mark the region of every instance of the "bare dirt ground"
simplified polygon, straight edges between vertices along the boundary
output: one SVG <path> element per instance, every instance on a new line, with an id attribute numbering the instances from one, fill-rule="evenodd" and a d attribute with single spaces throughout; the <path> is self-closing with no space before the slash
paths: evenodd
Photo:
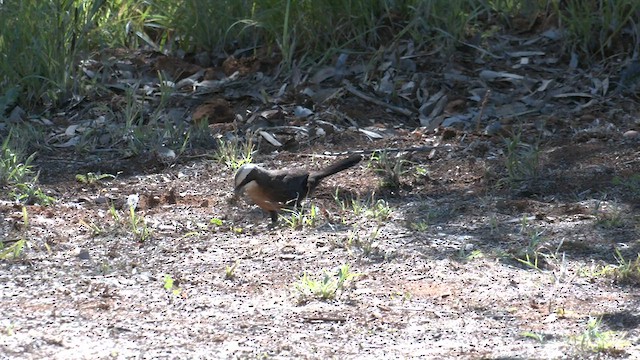
<path id="1" fill-rule="evenodd" d="M 629 262 L 638 256 L 638 208 L 640 192 L 637 127 L 639 106 L 633 94 L 615 93 L 601 84 L 613 82 L 620 66 L 589 71 L 569 68 L 550 54 L 506 56 L 483 63 L 458 54 L 447 66 L 429 67 L 424 53 L 414 69 L 397 71 L 396 85 L 426 80 L 424 103 L 441 89 L 448 95 L 438 112 L 430 106 L 410 117 L 354 94 L 341 79 L 314 79 L 334 97 L 309 103 L 301 93 L 305 80 L 276 101 L 265 104 L 245 82 L 236 87 L 219 83 L 215 94 L 173 97 L 171 106 L 193 117 L 199 105 L 207 102 L 218 116 L 240 115 L 232 127 L 246 129 L 253 113 L 272 122 L 261 127 L 286 145 L 275 149 L 263 136 L 254 160 L 272 168 L 319 168 L 335 158 L 306 155 L 353 150 L 439 146 L 431 151 L 390 152 L 390 164 L 402 163 L 398 187 L 384 186 L 375 161 L 366 162 L 326 180 L 308 202 L 320 208 L 313 224 L 292 228 L 283 219 L 272 229 L 267 216 L 246 201 L 230 203 L 233 170 L 210 157 L 214 149 L 162 162 L 153 150 L 124 157 L 113 139 L 104 139 L 110 128 L 95 123 L 97 118 L 122 128 L 124 124 L 98 110 L 126 101 L 118 90 L 68 106 L 77 116 L 47 124 L 50 135 L 50 145 L 74 139 L 70 126 L 93 121 L 98 151 L 75 152 L 62 145 L 36 159 L 43 189 L 58 200 L 53 206 L 27 205 L 28 225 L 24 222 L 22 206 L 8 200 L 0 202 L 1 228 L 5 244 L 25 237 L 28 245 L 21 257 L 0 261 L 0 358 L 104 359 L 109 358 L 431 358 L 510 359 L 640 358 L 640 292 L 633 276 L 625 282 L 614 274 L 621 269 L 616 250 Z M 328 300 L 297 287 L 304 274 L 316 280 L 334 276 L 345 263 L 355 275 Z M 135 76 L 154 73 L 159 63 L 144 69 L 148 54 L 116 54 L 108 59 L 127 60 Z M 137 193 L 136 214 L 151 232 L 147 239 L 134 234 L 126 199 Z M 379 79 L 367 94 L 408 109 L 407 96 L 384 97 L 384 71 L 378 71 Z M 118 175 L 89 184 L 77 181 L 75 175 L 89 172 Z M 295 105 L 314 109 L 309 119 L 294 115 Z M 211 124 L 211 129 L 227 141 L 225 125 Z M 488 74 L 487 70 L 521 74 L 524 79 Z M 318 137 L 297 132 L 303 128 L 325 130 Z M 480 85 L 492 90 L 491 96 L 475 96 Z M 276 95 L 283 82 L 274 81 L 267 93 Z M 508 146 L 519 135 L 518 150 L 510 154 Z M 510 38 L 511 52 L 526 41 Z M 247 70 L 255 86 L 258 65 Z M 526 56 L 536 60 L 528 66 L 517 67 Z M 109 210 L 111 203 L 120 215 L 117 219 Z"/>

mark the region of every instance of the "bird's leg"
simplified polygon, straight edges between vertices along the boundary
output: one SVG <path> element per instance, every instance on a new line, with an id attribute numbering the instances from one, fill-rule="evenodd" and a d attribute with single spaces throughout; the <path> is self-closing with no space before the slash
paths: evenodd
<path id="1" fill-rule="evenodd" d="M 275 211 L 270 211 L 269 213 L 272 221 L 272 225 L 275 225 L 277 223 L 278 217 L 278 213 Z"/>

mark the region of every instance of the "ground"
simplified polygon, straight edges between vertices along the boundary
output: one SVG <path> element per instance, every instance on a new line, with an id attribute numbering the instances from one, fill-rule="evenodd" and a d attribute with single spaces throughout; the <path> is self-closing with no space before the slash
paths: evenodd
<path id="1" fill-rule="evenodd" d="M 640 189 L 637 125 L 638 102 L 632 92 L 613 92 L 614 70 L 594 67 L 591 73 L 567 67 L 565 58 L 551 63 L 552 53 L 475 61 L 462 52 L 449 63 L 422 58 L 406 69 L 392 61 L 370 71 L 379 81 L 356 87 L 371 98 L 358 96 L 350 84 L 321 68 L 296 81 L 273 77 L 269 87 L 263 80 L 276 71 L 270 61 L 230 63 L 194 77 L 196 84 L 171 96 L 161 121 L 175 121 L 171 113 L 209 124 L 209 131 L 226 145 L 247 139 L 242 131 L 258 129 L 254 161 L 270 168 L 320 168 L 349 151 L 389 149 L 386 153 L 369 155 L 359 165 L 327 179 L 305 204 L 301 225 L 294 223 L 297 214 L 284 213 L 277 226 L 270 226 L 268 217 L 245 199 L 231 201 L 233 169 L 218 156 L 220 143 L 163 157 L 161 150 L 123 148 L 114 128 L 126 128 L 125 120 L 112 114 L 132 108 L 131 99 L 118 90 L 123 81 L 115 75 L 109 85 L 112 90 L 67 106 L 65 115 L 50 120 L 47 142 L 54 150 L 36 157 L 42 190 L 58 200 L 51 205 L 20 205 L 8 198 L 0 203 L 1 226 L 5 247 L 22 238 L 27 244 L 21 255 L 1 261 L 0 357 L 75 359 L 130 358 L 427 358 L 510 359 L 640 358 L 638 270 L 632 266 L 639 253 L 638 212 Z M 129 51 L 103 54 L 90 68 L 109 76 L 104 59 L 130 64 L 118 68 L 140 77 L 139 63 L 153 75 L 159 70 L 186 69 L 179 59 Z M 116 176 L 94 181 L 79 181 L 76 176 L 91 172 Z M 418 87 L 407 94 L 389 94 L 386 86 Z M 324 281 L 330 291 L 313 293 L 312 280 Z M 132 195 L 138 198 L 133 216 L 127 204 Z M 296 106 L 313 110 L 310 116 L 296 114 Z M 340 267 L 349 276 L 336 288 Z M 354 60 L 350 81 L 361 78 Z M 536 59 L 527 67 L 517 67 L 525 57 Z M 94 147 L 78 151 L 85 140 Z M 510 38 L 512 50 L 518 50 L 518 41 Z M 172 74 L 176 82 L 190 75 Z M 507 72 L 526 76 L 514 80 Z M 269 141 L 270 133 L 282 146 Z M 160 93 L 158 86 L 145 94 Z"/>

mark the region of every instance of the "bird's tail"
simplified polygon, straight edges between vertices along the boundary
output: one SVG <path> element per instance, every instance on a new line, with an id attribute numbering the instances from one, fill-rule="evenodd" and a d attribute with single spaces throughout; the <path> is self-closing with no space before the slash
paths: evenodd
<path id="1" fill-rule="evenodd" d="M 362 160 L 363 156 L 360 154 L 354 154 L 347 158 L 341 160 L 325 168 L 314 173 L 315 177 L 317 181 L 349 168 L 356 165 Z"/>

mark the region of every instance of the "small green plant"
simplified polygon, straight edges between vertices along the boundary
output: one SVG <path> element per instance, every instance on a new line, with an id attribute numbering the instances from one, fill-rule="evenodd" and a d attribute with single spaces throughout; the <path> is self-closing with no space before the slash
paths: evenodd
<path id="1" fill-rule="evenodd" d="M 236 277 L 235 272 L 239 264 L 239 260 L 236 260 L 233 265 L 227 266 L 225 268 L 225 279 L 230 280 L 232 280 Z"/>
<path id="2" fill-rule="evenodd" d="M 379 260 L 387 260 L 393 256 L 393 254 L 387 252 L 380 248 L 378 237 L 380 236 L 381 226 L 378 226 L 372 230 L 362 230 L 355 225 L 352 230 L 348 232 L 344 239 L 335 243 L 334 246 L 346 249 L 352 256 L 356 250 L 360 251 L 359 255 L 367 258 Z"/>
<path id="3" fill-rule="evenodd" d="M 612 181 L 613 185 L 623 188 L 625 192 L 631 195 L 636 199 L 640 198 L 640 174 L 634 174 L 626 178 L 618 177 L 614 177 Z"/>
<path id="4" fill-rule="evenodd" d="M 563 243 L 562 240 L 555 251 L 548 249 L 546 244 L 547 240 L 543 235 L 544 231 L 529 224 L 529 219 L 523 215 L 520 226 L 520 234 L 524 235 L 528 240 L 526 248 L 518 250 L 512 257 L 518 262 L 530 268 L 540 271 L 542 270 L 549 260 L 557 259 L 557 256 Z"/>
<path id="5" fill-rule="evenodd" d="M 415 169 L 415 175 L 418 177 L 425 177 L 429 175 L 428 172 L 427 168 L 422 166 L 416 166 Z"/>
<path id="6" fill-rule="evenodd" d="M 238 139 L 228 140 L 218 139 L 218 147 L 214 154 L 214 160 L 219 163 L 223 164 L 233 170 L 236 170 L 245 164 L 251 163 L 253 160 L 254 146 L 250 136 L 249 139 L 246 143 L 241 143 Z"/>
<path id="7" fill-rule="evenodd" d="M 410 301 L 411 300 L 413 296 L 412 296 L 411 292 L 407 291 L 399 291 L 392 293 L 390 296 L 391 300 L 395 300 L 396 298 L 400 298 L 401 303 L 403 304 Z"/>
<path id="8" fill-rule="evenodd" d="M 5 246 L 6 241 L 0 241 L 0 259 L 4 260 L 9 259 L 15 259 L 21 256 L 27 244 L 25 237 L 15 241 L 9 246 Z M 28 231 L 29 225 L 29 217 L 27 209 L 23 205 L 22 210 L 22 230 L 23 236 Z"/>
<path id="9" fill-rule="evenodd" d="M 374 169 L 374 171 L 382 177 L 382 186 L 392 189 L 397 189 L 402 185 L 401 181 L 401 177 L 405 175 L 408 171 L 407 166 L 410 162 L 406 160 L 397 158 L 393 158 L 386 152 L 376 152 L 371 156 L 370 167 Z"/>
<path id="10" fill-rule="evenodd" d="M 22 216 L 23 224 L 23 229 L 25 230 L 29 228 L 29 217 L 27 209 L 25 206 L 22 206 L 21 212 Z"/>
<path id="11" fill-rule="evenodd" d="M 135 206 L 131 205 L 129 208 L 129 221 L 130 227 L 133 233 L 136 240 L 140 242 L 144 242 L 148 240 L 152 234 L 151 229 L 148 228 L 146 222 L 143 217 L 136 214 L 135 210 Z"/>
<path id="12" fill-rule="evenodd" d="M 480 250 L 476 250 L 466 251 L 463 246 L 460 250 L 459 257 L 464 260 L 470 261 L 471 260 L 480 259 L 485 257 L 484 253 Z"/>
<path id="13" fill-rule="evenodd" d="M 590 317 L 588 321 L 586 330 L 582 334 L 572 337 L 574 344 L 580 351 L 587 352 L 608 353 L 614 355 L 619 355 L 625 352 L 625 348 L 629 347 L 631 343 L 625 339 L 626 335 L 615 331 L 602 330 L 601 318 L 596 318 Z"/>
<path id="14" fill-rule="evenodd" d="M 104 228 L 98 225 L 94 222 L 92 221 L 88 222 L 84 220 L 80 220 L 80 225 L 86 228 L 90 231 L 91 231 L 92 236 L 97 236 L 101 235 L 104 231 Z"/>
<path id="15" fill-rule="evenodd" d="M 97 174 L 90 172 L 89 172 L 85 175 L 81 174 L 77 174 L 75 177 L 76 181 L 81 182 L 79 183 L 89 184 L 89 185 L 97 183 L 104 179 L 113 179 L 117 178 L 113 175 L 109 174 Z"/>
<path id="16" fill-rule="evenodd" d="M 588 267 L 582 267 L 578 269 L 579 276 L 588 278 L 593 279 L 606 276 L 612 274 L 612 272 L 615 268 L 615 266 L 609 265 L 597 265 L 593 264 Z"/>
<path id="17" fill-rule="evenodd" d="M 118 211 L 113 203 L 111 203 L 109 207 L 109 213 L 114 221 L 114 222 L 119 223 L 121 218 L 120 217 L 120 213 L 119 215 Z"/>
<path id="18" fill-rule="evenodd" d="M 529 338 L 539 342 L 541 343 L 544 342 L 544 335 L 538 333 L 527 331 L 520 333 L 520 335 L 525 338 Z"/>
<path id="19" fill-rule="evenodd" d="M 429 230 L 429 225 L 428 221 L 422 220 L 415 222 L 410 222 L 408 227 L 412 230 L 419 232 L 425 232 Z"/>
<path id="20" fill-rule="evenodd" d="M 602 206 L 606 203 L 603 201 L 597 201 L 593 212 L 596 218 L 596 225 L 604 229 L 612 229 L 624 227 L 626 224 L 626 220 L 624 214 L 623 208 L 614 202 L 612 206 Z"/>
<path id="21" fill-rule="evenodd" d="M 542 232 L 535 234 L 529 238 L 528 246 L 522 252 L 518 253 L 515 257 L 516 260 L 526 266 L 536 270 L 541 271 L 539 260 L 540 262 L 543 258 L 541 252 L 542 246 L 541 242 L 545 239 L 541 238 Z"/>
<path id="22" fill-rule="evenodd" d="M 15 184 L 10 194 L 16 201 L 26 205 L 39 204 L 46 206 L 55 203 L 56 199 L 55 198 L 44 193 L 41 188 L 36 185 L 37 177 L 31 181 L 26 183 L 21 183 Z"/>
<path id="23" fill-rule="evenodd" d="M 381 223 L 385 222 L 387 220 L 391 217 L 392 210 L 388 203 L 382 199 L 377 199 L 372 205 L 372 206 L 367 209 L 366 214 L 371 218 Z"/>
<path id="24" fill-rule="evenodd" d="M 302 206 L 298 209 L 286 209 L 284 210 L 288 215 L 279 217 L 292 229 L 301 229 L 304 227 L 312 227 L 317 224 L 320 211 L 318 207 L 311 203 L 308 207 L 308 211 L 306 210 L 306 206 Z"/>
<path id="25" fill-rule="evenodd" d="M 619 265 L 604 269 L 605 273 L 607 273 L 614 277 L 615 281 L 622 283 L 640 284 L 640 254 L 637 254 L 636 259 L 626 260 L 618 248 L 614 249 L 614 256 Z"/>
<path id="26" fill-rule="evenodd" d="M 23 252 L 26 245 L 26 239 L 20 239 L 5 247 L 4 242 L 0 242 L 0 259 L 3 260 L 11 259 L 15 259 L 21 256 Z"/>
<path id="27" fill-rule="evenodd" d="M 359 275 L 359 274 L 351 272 L 348 264 L 344 264 L 338 268 L 337 274 L 333 275 L 326 271 L 320 280 L 312 278 L 306 273 L 302 276 L 300 280 L 294 284 L 294 288 L 299 294 L 301 303 L 307 302 L 311 299 L 328 300 L 332 300 L 336 298 L 338 291 L 342 291 L 349 282 Z"/>
<path id="28" fill-rule="evenodd" d="M 539 155 L 540 157 L 539 143 L 529 144 L 523 141 L 521 131 L 518 131 L 508 138 L 504 138 L 505 146 L 505 167 L 508 175 L 497 183 L 500 185 L 507 185 L 512 189 L 516 188 L 524 182 L 529 182 L 538 178 L 539 174 Z"/>
<path id="29" fill-rule="evenodd" d="M 11 131 L 8 136 L 4 140 L 0 148 L 0 187 L 10 185 L 25 183 L 31 181 L 34 176 L 31 164 L 36 154 L 34 153 L 25 159 L 17 152 L 10 147 L 11 143 L 12 135 Z"/>
<path id="30" fill-rule="evenodd" d="M 166 291 L 171 292 L 172 295 L 176 296 L 181 295 L 179 294 L 183 291 L 177 286 L 177 284 L 171 276 L 167 274 L 165 274 L 163 280 L 164 283 L 163 286 Z"/>
<path id="31" fill-rule="evenodd" d="M 5 328 L 5 333 L 7 336 L 11 336 L 15 335 L 15 324 L 13 323 L 9 323 Z"/>
<path id="32" fill-rule="evenodd" d="M 353 198 L 341 199 L 339 194 L 337 189 L 334 195 L 334 200 L 339 207 L 340 207 L 341 221 L 343 224 L 347 224 L 352 215 L 358 217 L 366 213 L 370 206 L 369 201 L 357 198 Z"/>

